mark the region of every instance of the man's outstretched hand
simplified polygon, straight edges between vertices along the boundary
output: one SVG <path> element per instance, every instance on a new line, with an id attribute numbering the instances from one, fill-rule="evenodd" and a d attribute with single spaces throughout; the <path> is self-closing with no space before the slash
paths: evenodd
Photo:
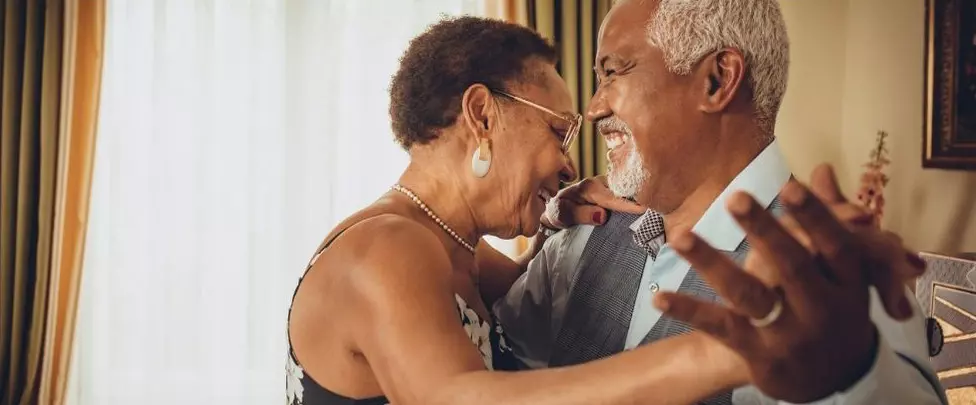
<path id="1" fill-rule="evenodd" d="M 713 336 L 743 357 L 748 366 L 751 382 L 771 397 L 792 402 L 806 402 L 823 398 L 852 386 L 869 370 L 876 356 L 878 335 L 869 313 L 869 285 L 878 286 L 889 313 L 898 318 L 910 317 L 911 309 L 905 296 L 905 280 L 924 272 L 924 266 L 915 261 L 916 256 L 901 246 L 900 240 L 877 229 L 863 225 L 858 208 L 843 200 L 829 167 L 820 167 L 814 173 L 812 190 L 793 180 L 779 194 L 790 215 L 779 221 L 747 194 L 740 192 L 729 199 L 728 209 L 745 231 L 752 250 L 744 270 L 689 231 L 675 235 L 669 242 L 725 300 L 726 305 L 707 303 L 685 295 L 663 292 L 655 296 L 655 304 L 668 315 Z"/>
<path id="2" fill-rule="evenodd" d="M 834 172 L 831 166 L 824 164 L 817 167 L 811 176 L 810 191 L 827 206 L 837 219 L 844 223 L 848 229 L 866 241 L 864 245 L 869 265 L 864 270 L 868 283 L 876 287 L 888 314 L 896 319 L 903 320 L 912 317 L 912 305 L 905 291 L 905 286 L 911 284 L 925 271 L 925 262 L 917 253 L 904 246 L 902 238 L 893 232 L 881 230 L 875 226 L 874 215 L 866 208 L 848 201 L 841 192 Z M 788 214 L 780 219 L 789 232 L 810 251 L 815 253 L 815 248 L 801 226 Z"/>

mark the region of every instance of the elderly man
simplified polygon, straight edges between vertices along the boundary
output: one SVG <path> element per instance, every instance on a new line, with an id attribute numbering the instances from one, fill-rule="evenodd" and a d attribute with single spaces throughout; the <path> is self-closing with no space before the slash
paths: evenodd
<path id="1" fill-rule="evenodd" d="M 551 225 L 586 222 L 603 224 L 571 226 L 545 241 L 507 295 L 493 306 L 520 360 L 529 368 L 578 364 L 698 329 L 740 354 L 749 366 L 753 384 L 705 401 L 709 404 L 763 404 L 783 401 L 834 404 L 945 404 L 944 395 L 928 364 L 924 328 L 901 283 L 891 277 L 903 263 L 918 260 L 896 246 L 886 249 L 878 234 L 858 228 L 855 213 L 846 229 L 831 221 L 819 221 L 829 203 L 839 216 L 846 207 L 829 171 L 815 173 L 813 193 L 794 181 L 774 138 L 775 119 L 787 85 L 788 40 L 777 0 L 626 0 L 617 2 L 600 28 L 596 69 L 600 84 L 586 113 L 608 143 L 610 168 L 607 180 L 614 195 L 631 198 L 648 210 L 614 200 L 599 201 L 600 182 L 590 179 L 561 192 L 547 218 Z M 479 253 L 482 266 L 513 265 Z M 615 211 L 611 214 L 587 204 L 594 202 Z M 787 212 L 781 223 L 772 218 Z"/>

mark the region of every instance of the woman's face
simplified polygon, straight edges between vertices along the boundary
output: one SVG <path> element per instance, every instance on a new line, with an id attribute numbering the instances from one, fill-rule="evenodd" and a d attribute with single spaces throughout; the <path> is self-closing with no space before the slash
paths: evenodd
<path id="1" fill-rule="evenodd" d="M 553 65 L 542 62 L 529 62 L 526 71 L 534 75 L 532 80 L 525 80 L 523 84 L 504 90 L 522 101 L 497 93 L 493 96 L 497 103 L 499 115 L 497 128 L 490 134 L 493 156 L 491 171 L 496 175 L 488 177 L 493 180 L 492 188 L 497 191 L 497 204 L 493 204 L 496 211 L 504 221 L 494 226 L 497 237 L 510 238 L 520 235 L 533 235 L 539 227 L 539 219 L 545 209 L 546 202 L 559 190 L 560 181 L 572 181 L 577 177 L 572 162 L 563 149 L 564 141 L 574 125 L 575 110 L 566 84 L 558 74 Z"/>

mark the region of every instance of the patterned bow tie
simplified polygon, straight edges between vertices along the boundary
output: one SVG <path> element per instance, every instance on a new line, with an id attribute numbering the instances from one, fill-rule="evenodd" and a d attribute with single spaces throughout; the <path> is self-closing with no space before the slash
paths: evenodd
<path id="1" fill-rule="evenodd" d="M 665 232 L 663 216 L 656 212 L 652 211 L 648 211 L 640 218 L 640 222 L 634 233 L 633 239 L 636 244 L 645 249 L 655 260 L 660 247 L 661 243 L 652 243 L 657 239 Z"/>

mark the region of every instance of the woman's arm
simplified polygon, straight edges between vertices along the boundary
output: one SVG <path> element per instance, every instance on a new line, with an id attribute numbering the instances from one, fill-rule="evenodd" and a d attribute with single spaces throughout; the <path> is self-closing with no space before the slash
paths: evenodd
<path id="1" fill-rule="evenodd" d="M 526 270 L 529 263 L 541 249 L 546 239 L 546 235 L 540 232 L 529 240 L 528 249 L 513 260 L 493 247 L 482 239 L 476 247 L 476 262 L 479 269 L 480 292 L 486 304 L 490 308 L 493 303 L 505 296 L 512 285 Z"/>
<path id="2" fill-rule="evenodd" d="M 495 372 L 481 371 L 457 375 L 437 395 L 432 403 L 441 404 L 463 403 L 468 404 L 634 404 L 681 405 L 690 404 L 746 384 L 745 366 L 732 357 L 734 353 L 717 353 L 727 349 L 702 334 L 695 333 L 672 338 L 593 362 L 575 366 L 519 372 Z"/>
<path id="3" fill-rule="evenodd" d="M 401 224 L 383 224 L 383 234 L 363 228 L 359 231 L 384 236 L 376 248 L 362 251 L 363 262 L 349 274 L 354 298 L 348 306 L 358 320 L 353 326 L 356 349 L 365 356 L 385 395 L 395 404 L 495 404 L 500 403 L 565 404 L 629 404 L 633 403 L 686 404 L 747 383 L 744 369 L 736 355 L 709 337 L 695 333 L 666 340 L 584 365 L 525 372 L 490 372 L 485 370 L 478 351 L 460 326 L 453 295 L 451 265 L 443 251 L 442 242 L 428 229 L 404 219 L 387 219 Z"/>

